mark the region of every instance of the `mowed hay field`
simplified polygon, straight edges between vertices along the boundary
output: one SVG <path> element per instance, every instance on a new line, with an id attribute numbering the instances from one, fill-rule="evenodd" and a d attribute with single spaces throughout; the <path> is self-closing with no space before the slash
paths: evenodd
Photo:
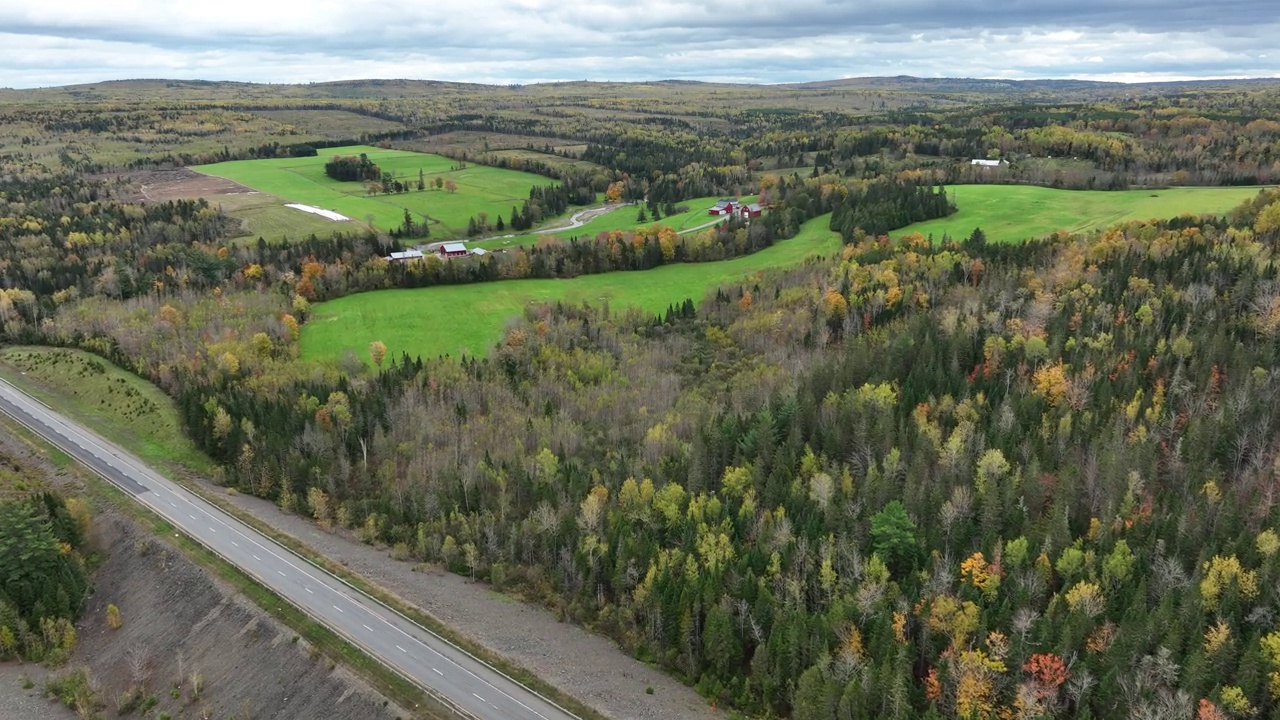
<path id="1" fill-rule="evenodd" d="M 418 223 L 430 218 L 432 240 L 465 236 L 468 220 L 484 211 L 494 221 L 498 216 L 509 217 L 512 206 L 521 207 L 533 186 L 551 184 L 556 181 L 533 174 L 475 165 L 454 171 L 457 162 L 443 156 L 362 146 L 321 149 L 317 157 L 234 161 L 194 167 L 196 171 L 230 180 L 290 202 L 305 204 L 340 213 L 359 223 L 370 222 L 384 230 L 401 227 L 406 208 Z M 351 156 L 365 154 L 384 171 L 388 171 L 414 189 L 407 193 L 368 195 L 362 182 L 337 182 L 324 173 L 324 164 L 335 155 Z M 456 192 L 435 188 L 435 178 L 456 183 Z M 416 186 L 421 171 L 427 190 L 417 191 Z M 348 223 L 335 222 L 332 229 L 340 229 Z M 305 215 L 302 211 L 285 208 L 289 212 Z"/>
<path id="2" fill-rule="evenodd" d="M 326 218 L 285 206 L 286 201 L 265 193 L 220 195 L 208 198 L 211 204 L 222 208 L 225 213 L 241 221 L 242 229 L 239 235 L 230 239 L 236 242 L 255 242 L 260 237 L 272 243 L 290 240 L 301 240 L 313 234 L 319 237 L 327 237 L 337 230 L 354 230 L 353 223 L 331 221 Z M 364 228 L 361 220 L 358 228 Z"/>
<path id="3" fill-rule="evenodd" d="M 754 254 L 720 262 L 668 265 L 645 271 L 608 273 L 555 280 L 516 280 L 404 290 L 375 291 L 317 304 L 302 330 L 301 351 L 304 359 L 338 358 L 349 350 L 367 362 L 369 344 L 376 339 L 385 343 L 394 358 L 406 351 L 410 356 L 483 355 L 499 340 L 508 322 L 532 305 L 558 301 L 598 305 L 607 300 L 616 311 L 630 306 L 656 313 L 689 297 L 699 302 L 707 292 L 724 284 L 739 283 L 764 270 L 795 265 L 811 255 L 831 255 L 842 246 L 838 235 L 829 230 L 829 214 L 808 221 L 797 236 Z"/>
<path id="4" fill-rule="evenodd" d="M 1076 233 L 1102 228 L 1122 221 L 1172 218 L 1184 214 L 1223 214 L 1259 192 L 1259 188 L 1175 188 L 1154 190 L 1104 191 L 1073 191 L 1030 186 L 986 185 L 957 185 L 946 188 L 959 210 L 949 217 L 914 224 L 893 233 L 895 237 L 917 232 L 940 241 L 945 233 L 955 240 L 967 238 L 975 228 L 981 228 L 989 242 L 1015 242 L 1044 236 L 1060 230 Z"/>

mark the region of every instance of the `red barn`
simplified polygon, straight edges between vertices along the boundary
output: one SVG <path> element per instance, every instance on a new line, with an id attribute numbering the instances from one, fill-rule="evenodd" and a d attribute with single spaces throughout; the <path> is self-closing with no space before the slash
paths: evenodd
<path id="1" fill-rule="evenodd" d="M 760 205 L 755 203 L 743 205 L 739 206 L 738 211 L 741 217 L 745 219 L 760 217 L 762 213 L 762 209 Z"/>
<path id="2" fill-rule="evenodd" d="M 459 257 L 463 257 L 468 256 L 469 252 L 464 243 L 456 242 L 445 243 L 440 246 L 437 251 L 441 256 L 446 258 Z"/>
<path id="3" fill-rule="evenodd" d="M 732 199 L 721 199 L 708 211 L 709 215 L 720 216 L 733 214 L 738 211 L 740 205 L 739 201 Z"/>

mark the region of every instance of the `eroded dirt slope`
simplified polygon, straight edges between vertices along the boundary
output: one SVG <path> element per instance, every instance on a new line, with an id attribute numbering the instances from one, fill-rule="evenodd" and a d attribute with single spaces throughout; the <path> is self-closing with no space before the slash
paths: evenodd
<path id="1" fill-rule="evenodd" d="M 99 687 L 104 716 L 114 717 L 122 694 L 136 686 L 144 687 L 142 698 L 156 698 L 148 717 L 221 718 L 253 719 L 320 718 L 347 720 L 410 717 L 405 711 L 390 704 L 358 678 L 312 650 L 290 630 L 189 560 L 168 543 L 113 510 L 97 507 L 92 532 L 93 548 L 106 559 L 94 573 L 94 592 L 77 627 L 79 640 L 68 670 L 86 666 Z M 53 466 L 0 428 L 0 452 L 47 476 L 51 483 L 70 495 L 81 493 L 78 481 Z M 0 717 L 8 717 L 3 708 L 36 707 L 45 702 L 31 696 L 37 690 L 20 687 L 23 673 L 38 681 L 46 675 L 39 668 L 6 666 L 0 676 Z M 112 630 L 106 620 L 107 604 L 117 605 L 124 625 Z M 53 707 L 40 717 L 65 717 Z"/>

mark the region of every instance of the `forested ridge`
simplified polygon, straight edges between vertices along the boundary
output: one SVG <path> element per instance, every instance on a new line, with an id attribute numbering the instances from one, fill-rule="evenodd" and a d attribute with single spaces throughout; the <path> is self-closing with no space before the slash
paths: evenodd
<path id="1" fill-rule="evenodd" d="M 514 118 L 473 99 L 355 101 L 372 116 L 449 132 L 478 128 L 584 141 L 574 157 L 604 166 L 531 191 L 529 211 L 582 201 L 604 179 L 615 196 L 661 207 L 709 192 L 742 191 L 769 208 L 763 217 L 681 237 L 658 224 L 453 262 L 388 263 L 397 238 L 368 233 L 231 245 L 225 216 L 202 200 L 150 202 L 130 198 L 133 181 L 10 155 L 0 176 L 0 331 L 6 341 L 84 347 L 154 381 L 175 399 L 187 434 L 220 464 L 217 481 L 390 548 L 396 557 L 434 563 L 545 605 L 695 684 L 710 699 L 753 715 L 819 720 L 871 717 L 1280 718 L 1280 537 L 1277 533 L 1280 190 L 1268 189 L 1226 217 L 1181 216 L 1003 246 L 970 238 L 888 237 L 894 228 L 955 212 L 943 184 L 976 173 L 960 157 L 1025 155 L 988 178 L 1054 184 L 1054 169 L 1025 163 L 1049 154 L 1087 158 L 1088 170 L 1064 171 L 1056 184 L 1081 187 L 1163 182 L 1182 170 L 1190 183 L 1265 182 L 1274 179 L 1276 134 L 1264 116 L 1274 92 L 1154 100 L 847 112 L 674 106 L 682 120 L 601 118 L 582 109 L 633 108 L 631 102 L 594 100 Z M 673 298 L 665 314 L 554 304 L 530 308 L 484 357 L 413 358 L 370 347 L 370 359 L 300 362 L 297 343 L 315 302 L 372 289 L 579 275 L 721 259 L 758 251 L 826 214 L 846 244 L 839 255 L 755 275 L 698 298 Z M 173 107 L 158 116 L 178 125 L 188 111 Z M 49 132 L 98 131 L 82 123 Z M 223 153 L 247 153 L 259 137 Z"/>

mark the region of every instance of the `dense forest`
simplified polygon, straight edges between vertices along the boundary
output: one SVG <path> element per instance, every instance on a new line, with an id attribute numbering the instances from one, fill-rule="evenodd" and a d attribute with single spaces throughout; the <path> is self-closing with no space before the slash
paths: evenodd
<path id="1" fill-rule="evenodd" d="M 1280 191 L 1266 190 L 1228 216 L 1158 219 L 1005 246 L 970 238 L 888 237 L 892 229 L 954 212 L 944 184 L 979 179 L 1078 187 L 1274 182 L 1280 175 L 1280 126 L 1265 118 L 1279 98 L 1274 88 L 1017 105 L 984 101 L 872 111 L 693 107 L 642 118 L 577 115 L 569 103 L 522 115 L 470 106 L 480 99 L 358 101 L 366 117 L 421 128 L 422 136 L 469 131 L 578 141 L 572 160 L 602 167 L 546 166 L 560 183 L 536 189 L 509 222 L 517 230 L 603 191 L 663 211 L 683 199 L 727 191 L 753 195 L 769 209 L 761 219 L 683 236 L 658 224 L 453 262 L 387 263 L 397 238 L 369 233 L 228 244 L 227 217 L 201 200 L 131 200 L 131 176 L 97 172 L 122 158 L 80 164 L 11 152 L 0 175 L 0 331 L 8 341 L 84 347 L 153 380 L 175 398 L 186 432 L 221 465 L 217 480 L 419 561 L 433 562 L 555 609 L 748 714 L 814 720 L 865 718 L 1175 718 L 1280 717 L 1280 537 L 1277 533 L 1280 406 Z M 827 213 L 844 251 L 672 302 L 663 315 L 564 304 L 530 308 L 484 357 L 299 361 L 298 340 L 315 302 L 372 289 L 575 275 L 722 259 L 758 251 Z M 32 629 L 45 617 L 75 617 L 75 575 L 66 567 L 66 590 L 47 599 L 0 598 L 0 626 Z M 72 544 L 62 510 L 50 501 L 0 506 L 29 536 Z M 62 112 L 26 118 L 44 133 L 125 132 Z M 968 157 L 1011 157 L 1014 163 L 979 178 Z M 243 145 L 218 152 L 237 157 L 262 140 L 250 131 Z M 135 111 L 127 132 L 142 132 L 150 111 Z M 128 163 L 173 161 L 173 149 Z"/>
<path id="2" fill-rule="evenodd" d="M 0 501 L 0 662 L 16 658 L 55 665 L 65 662 L 75 641 L 74 624 L 88 595 L 88 577 L 79 551 L 85 540 L 89 519 L 85 503 L 75 500 L 69 502 L 52 493 L 42 492 L 23 499 Z"/>

